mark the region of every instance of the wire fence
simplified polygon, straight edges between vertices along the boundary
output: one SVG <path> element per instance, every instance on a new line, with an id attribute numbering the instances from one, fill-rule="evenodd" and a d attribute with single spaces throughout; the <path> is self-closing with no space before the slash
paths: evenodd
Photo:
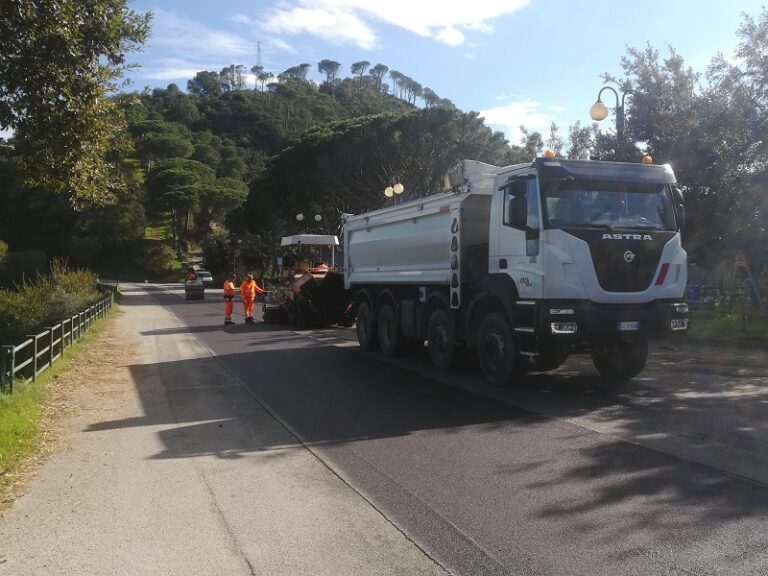
<path id="1" fill-rule="evenodd" d="M 26 341 L 16 345 L 3 345 L 0 349 L 0 393 L 12 394 L 16 386 L 35 381 L 40 374 L 52 366 L 54 362 L 65 355 L 65 351 L 84 335 L 98 319 L 104 318 L 112 307 L 118 286 L 100 285 L 100 288 L 108 288 L 110 293 L 93 305 L 53 326 L 48 327 L 40 333 L 26 336 Z"/>

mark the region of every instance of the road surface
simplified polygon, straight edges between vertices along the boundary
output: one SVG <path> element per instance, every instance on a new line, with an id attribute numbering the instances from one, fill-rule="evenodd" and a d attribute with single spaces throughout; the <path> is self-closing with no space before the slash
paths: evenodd
<path id="1" fill-rule="evenodd" d="M 359 351 L 348 328 L 296 331 L 284 326 L 238 324 L 225 330 L 218 291 L 208 291 L 205 302 L 186 302 L 177 286 L 147 285 L 130 288 L 122 308 L 158 306 L 154 321 L 136 327 L 142 346 L 159 347 L 182 338 L 196 342 L 198 354 L 134 367 L 142 416 L 99 423 L 93 429 L 153 428 L 157 442 L 151 459 L 169 462 L 227 460 L 232 477 L 251 475 L 250 457 L 301 445 L 342 483 L 348 508 L 334 508 L 334 495 L 317 514 L 350 519 L 356 538 L 370 521 L 371 535 L 357 542 L 390 557 L 409 555 L 398 567 L 403 573 L 567 575 L 764 574 L 768 565 L 768 368 L 765 351 L 683 346 L 677 350 L 654 348 L 647 370 L 636 380 L 619 388 L 604 387 L 588 360 L 575 358 L 553 373 L 532 375 L 514 389 L 489 387 L 471 367 L 448 373 L 436 371 L 425 357 L 391 359 Z M 333 572 L 337 558 L 321 551 L 350 536 L 341 529 L 324 527 L 297 542 L 307 553 L 283 574 Z M 223 525 L 237 543 L 256 535 L 238 493 L 224 494 L 211 487 Z M 281 434 L 221 434 L 220 428 L 253 429 L 264 411 L 282 425 Z M 241 545 L 239 551 L 254 573 L 266 573 L 263 553 Z M 383 558 L 357 565 L 357 573 L 395 572 Z M 305 520 L 301 511 L 285 514 L 284 537 Z M 146 378 L 147 372 L 164 374 L 163 378 Z M 300 486 L 310 494 L 312 481 Z M 206 520 L 202 513 L 189 522 Z"/>

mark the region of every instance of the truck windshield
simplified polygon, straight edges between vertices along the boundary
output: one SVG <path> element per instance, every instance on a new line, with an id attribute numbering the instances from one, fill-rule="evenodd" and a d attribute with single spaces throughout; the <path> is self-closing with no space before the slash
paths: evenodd
<path id="1" fill-rule="evenodd" d="M 616 229 L 647 229 L 671 231 L 677 230 L 671 191 L 668 185 L 650 185 L 630 183 L 568 180 L 551 182 L 543 184 L 544 196 L 545 228 L 594 227 Z"/>

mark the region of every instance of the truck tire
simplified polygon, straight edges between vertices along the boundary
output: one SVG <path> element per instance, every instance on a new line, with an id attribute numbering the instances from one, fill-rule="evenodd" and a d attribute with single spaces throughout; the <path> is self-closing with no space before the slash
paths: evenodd
<path id="1" fill-rule="evenodd" d="M 370 351 L 375 350 L 378 345 L 378 338 L 376 322 L 373 312 L 370 305 L 367 301 L 363 301 L 358 304 L 356 318 L 356 334 L 359 345 L 363 350 Z"/>
<path id="2" fill-rule="evenodd" d="M 481 370 L 485 378 L 491 383 L 498 386 L 506 385 L 515 371 L 516 353 L 512 330 L 509 324 L 501 314 L 491 313 L 483 319 L 478 332 L 477 343 L 477 355 Z"/>
<path id="3" fill-rule="evenodd" d="M 648 341 L 637 341 L 635 342 L 618 342 L 594 346 L 591 351 L 592 360 L 595 367 L 603 378 L 607 380 L 626 381 L 635 377 L 643 370 L 647 360 L 648 350 Z"/>
<path id="4" fill-rule="evenodd" d="M 385 356 L 397 356 L 400 352 L 403 338 L 400 332 L 398 318 L 394 306 L 390 303 L 385 303 L 380 307 L 378 318 L 378 337 L 380 349 Z"/>
<path id="5" fill-rule="evenodd" d="M 428 323 L 427 334 L 428 353 L 434 366 L 442 370 L 447 370 L 453 365 L 456 354 L 456 347 L 448 313 L 442 308 L 437 308 L 431 312 Z"/>

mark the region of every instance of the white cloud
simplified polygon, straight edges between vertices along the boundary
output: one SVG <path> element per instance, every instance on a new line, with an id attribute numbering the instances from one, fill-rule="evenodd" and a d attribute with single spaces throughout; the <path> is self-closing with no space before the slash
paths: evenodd
<path id="1" fill-rule="evenodd" d="M 465 40 L 464 34 L 458 29 L 452 26 L 441 29 L 435 36 L 435 39 L 451 46 L 458 46 L 463 44 Z"/>
<path id="2" fill-rule="evenodd" d="M 269 40 L 268 45 L 278 50 L 286 52 L 291 54 L 295 54 L 298 52 L 296 48 L 284 41 L 280 39 L 273 38 Z"/>
<path id="3" fill-rule="evenodd" d="M 490 125 L 500 127 L 505 133 L 510 142 L 519 143 L 521 135 L 519 129 L 522 124 L 530 131 L 538 131 L 546 136 L 549 132 L 550 124 L 556 120 L 556 115 L 551 113 L 554 108 L 562 108 L 558 106 L 545 106 L 541 102 L 529 99 L 517 99 L 517 100 L 492 108 L 480 111 L 480 115 Z"/>
<path id="4" fill-rule="evenodd" d="M 153 33 L 149 45 L 163 48 L 166 53 L 173 56 L 184 57 L 196 56 L 210 59 L 219 57 L 225 60 L 232 57 L 245 56 L 253 57 L 256 52 L 255 44 L 235 34 L 209 27 L 171 12 L 155 8 L 153 20 Z"/>
<path id="5" fill-rule="evenodd" d="M 337 9 L 328 9 L 322 8 L 314 9 L 294 7 L 286 10 L 277 10 L 265 21 L 262 27 L 269 32 L 277 34 L 296 34 L 305 33 L 313 35 L 333 44 L 355 44 L 365 49 L 372 49 L 376 47 L 377 39 L 371 28 L 353 13 Z"/>
<path id="6" fill-rule="evenodd" d="M 286 0 L 267 15 L 262 28 L 267 31 L 282 34 L 310 34 L 337 44 L 355 44 L 367 50 L 378 46 L 378 38 L 371 27 L 371 21 L 384 22 L 423 36 L 454 46 L 462 45 L 465 41 L 462 29 L 491 33 L 494 26 L 489 22 L 500 16 L 513 13 L 526 6 L 530 0 L 474 0 L 471 4 L 433 0 L 390 0 L 386 3 L 379 0 Z"/>
<path id="7" fill-rule="evenodd" d="M 230 20 L 237 23 L 251 26 L 259 23 L 254 19 L 246 15 L 242 14 L 236 14 L 230 18 Z"/>
<path id="8" fill-rule="evenodd" d="M 471 23 L 466 25 L 466 28 L 472 30 L 477 31 L 488 34 L 491 34 L 495 32 L 495 27 L 491 24 L 487 22 L 477 22 Z"/>

